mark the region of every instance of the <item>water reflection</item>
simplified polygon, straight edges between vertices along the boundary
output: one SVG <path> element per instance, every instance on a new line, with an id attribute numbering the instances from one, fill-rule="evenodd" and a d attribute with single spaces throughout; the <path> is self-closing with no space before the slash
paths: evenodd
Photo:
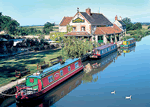
<path id="1" fill-rule="evenodd" d="M 124 53 L 124 58 L 125 56 L 125 54 L 128 53 L 133 52 L 131 51 L 135 52 L 135 47 L 137 46 L 134 46 L 129 48 L 123 49 L 122 48 L 118 49 L 119 52 Z"/>
<path id="2" fill-rule="evenodd" d="M 116 59 L 118 59 L 116 58 L 122 54 L 118 51 L 114 52 L 105 57 L 101 59 L 95 60 L 90 60 L 83 63 L 88 71 L 87 67 L 89 67 L 93 69 L 89 72 L 85 73 L 82 80 L 83 80 L 83 83 L 92 82 L 96 82 L 98 80 L 98 76 L 97 75 L 94 79 L 93 76 L 91 75 L 93 75 L 101 71 L 102 71 L 109 65 L 113 62 L 115 62 Z"/>
<path id="3" fill-rule="evenodd" d="M 80 72 L 69 79 L 63 83 L 53 89 L 45 94 L 46 95 L 41 96 L 41 98 L 34 99 L 26 104 L 18 104 L 17 107 L 35 107 L 33 106 L 40 107 L 48 107 L 52 105 L 68 94 L 70 92 L 81 84 L 82 81 L 83 71 Z"/>

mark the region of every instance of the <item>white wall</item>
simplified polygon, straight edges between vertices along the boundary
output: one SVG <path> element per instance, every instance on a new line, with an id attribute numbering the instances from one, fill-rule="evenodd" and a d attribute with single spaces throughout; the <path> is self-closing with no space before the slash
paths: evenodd
<path id="1" fill-rule="evenodd" d="M 76 31 L 81 31 L 81 27 L 82 25 L 85 26 L 85 31 L 86 31 L 91 34 L 91 29 L 89 28 L 91 24 L 89 24 L 79 13 L 79 18 L 84 19 L 86 21 L 83 23 L 72 23 L 72 20 L 75 20 L 78 16 L 77 15 L 73 18 L 69 24 L 72 26 L 76 26 Z"/>
<path id="2" fill-rule="evenodd" d="M 67 26 L 59 26 L 59 32 L 67 32 Z"/>

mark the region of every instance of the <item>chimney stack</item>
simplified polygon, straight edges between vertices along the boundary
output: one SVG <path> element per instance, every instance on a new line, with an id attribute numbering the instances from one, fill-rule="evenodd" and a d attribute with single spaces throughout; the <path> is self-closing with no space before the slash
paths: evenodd
<path id="1" fill-rule="evenodd" d="M 86 12 L 90 17 L 91 15 L 91 10 L 92 9 L 88 8 L 87 7 Z"/>
<path id="2" fill-rule="evenodd" d="M 118 20 L 118 18 L 116 14 L 115 20 Z"/>
<path id="3" fill-rule="evenodd" d="M 122 17 L 120 15 L 120 20 L 122 20 Z"/>

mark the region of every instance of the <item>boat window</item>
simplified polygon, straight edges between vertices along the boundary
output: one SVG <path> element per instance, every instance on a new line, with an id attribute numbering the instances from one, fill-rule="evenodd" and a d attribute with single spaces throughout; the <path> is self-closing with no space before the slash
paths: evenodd
<path id="1" fill-rule="evenodd" d="M 101 50 L 101 54 L 103 54 L 103 50 Z"/>
<path id="2" fill-rule="evenodd" d="M 100 51 L 99 49 L 99 53 L 100 55 Z"/>
<path id="3" fill-rule="evenodd" d="M 61 76 L 63 76 L 63 70 L 61 70 L 60 73 Z"/>
<path id="4" fill-rule="evenodd" d="M 113 46 L 111 46 L 111 49 L 113 49 Z"/>
<path id="5" fill-rule="evenodd" d="M 49 83 L 53 82 L 53 76 L 49 76 L 48 79 Z"/>
<path id="6" fill-rule="evenodd" d="M 97 50 L 95 50 L 95 55 L 97 52 Z"/>
<path id="7" fill-rule="evenodd" d="M 71 71 L 71 69 L 69 65 L 68 67 L 68 71 Z"/>
<path id="8" fill-rule="evenodd" d="M 34 83 L 34 79 L 30 78 L 30 83 Z"/>
<path id="9" fill-rule="evenodd" d="M 79 66 L 77 61 L 75 64 L 75 68 L 78 68 Z"/>
<path id="10" fill-rule="evenodd" d="M 109 48 L 107 48 L 107 51 L 109 51 Z"/>

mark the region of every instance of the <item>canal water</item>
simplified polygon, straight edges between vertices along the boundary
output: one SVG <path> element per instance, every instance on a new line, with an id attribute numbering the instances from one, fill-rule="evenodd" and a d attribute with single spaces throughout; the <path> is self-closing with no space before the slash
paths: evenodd
<path id="1" fill-rule="evenodd" d="M 34 106 L 39 107 L 50 107 L 48 106 L 55 107 L 150 107 L 150 36 L 149 36 L 142 38 L 141 42 L 136 42 L 136 46 L 131 48 L 128 50 L 120 50 L 120 49 L 116 52 L 113 53 L 106 57 L 99 60 L 93 60 L 84 62 L 83 64 L 86 65 L 89 63 L 91 65 L 95 64 L 98 66 L 93 66 L 94 68 L 88 73 L 86 73 L 82 71 L 70 79 L 66 81 L 62 84 L 58 86 L 46 94 L 41 100 L 37 100 L 36 102 L 29 102 L 25 105 L 29 106 L 32 105 L 32 107 Z M 16 105 L 16 103 L 12 103 L 9 107 L 14 107 L 18 106 L 19 107 L 21 105 Z M 131 100 L 129 99 L 125 99 L 125 97 L 130 97 L 128 96 L 132 95 Z M 115 90 L 116 94 L 110 94 Z"/>

